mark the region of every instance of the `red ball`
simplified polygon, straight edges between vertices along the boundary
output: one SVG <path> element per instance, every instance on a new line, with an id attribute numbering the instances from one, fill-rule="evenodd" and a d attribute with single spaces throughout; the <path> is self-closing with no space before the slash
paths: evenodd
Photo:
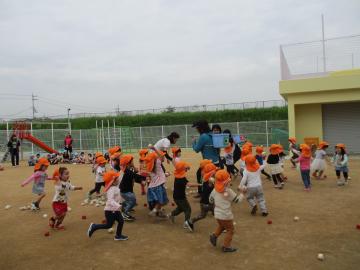
<path id="1" fill-rule="evenodd" d="M 84 220 L 86 220 L 87 216 L 86 218 L 86 215 L 83 215 L 82 218 Z"/>
<path id="2" fill-rule="evenodd" d="M 360 224 L 357 224 L 356 227 L 356 229 L 360 230 Z"/>
<path id="3" fill-rule="evenodd" d="M 49 232 L 45 232 L 44 235 L 45 237 L 49 237 L 50 235 L 50 233 Z"/>
<path id="4" fill-rule="evenodd" d="M 147 205 L 148 204 L 144 203 L 144 207 L 147 207 Z"/>
<path id="5" fill-rule="evenodd" d="M 106 220 L 102 220 L 102 224 L 106 224 L 108 222 Z"/>
<path id="6" fill-rule="evenodd" d="M 175 203 L 171 203 L 172 206 L 175 206 Z"/>
<path id="7" fill-rule="evenodd" d="M 268 220 L 267 223 L 267 224 L 271 225 L 272 224 L 272 220 Z"/>

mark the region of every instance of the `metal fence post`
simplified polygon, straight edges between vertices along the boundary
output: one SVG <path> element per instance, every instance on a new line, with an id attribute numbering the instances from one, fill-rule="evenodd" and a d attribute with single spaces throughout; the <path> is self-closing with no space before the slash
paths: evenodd
<path id="1" fill-rule="evenodd" d="M 102 125 L 101 131 L 102 135 L 102 149 L 103 153 L 105 151 L 104 147 L 105 149 L 105 143 L 104 128 L 104 124 L 103 120 L 101 121 Z"/>
<path id="2" fill-rule="evenodd" d="M 162 135 L 161 135 L 163 139 L 164 137 L 164 126 L 162 124 L 161 129 L 161 131 Z"/>
<path id="3" fill-rule="evenodd" d="M 115 119 L 113 119 L 113 133 L 114 141 L 114 145 L 116 145 L 116 128 Z"/>
<path id="4" fill-rule="evenodd" d="M 240 135 L 239 122 L 237 122 L 237 134 Z"/>
<path id="5" fill-rule="evenodd" d="M 99 135 L 98 132 L 99 134 L 98 129 L 98 124 L 96 119 L 96 143 L 97 151 L 99 151 Z"/>
<path id="6" fill-rule="evenodd" d="M 269 146 L 269 141 L 268 126 L 268 122 L 266 119 L 265 123 L 266 133 L 266 144 L 268 148 Z"/>
<path id="7" fill-rule="evenodd" d="M 188 147 L 188 129 L 186 124 L 185 126 L 185 143 L 187 149 Z"/>
<path id="8" fill-rule="evenodd" d="M 51 136 L 52 148 L 55 149 L 54 140 L 54 125 L 52 121 L 51 126 Z"/>
<path id="9" fill-rule="evenodd" d="M 30 122 L 30 133 L 33 137 L 33 124 L 34 123 Z M 32 142 L 31 144 L 31 150 L 33 156 L 34 154 L 34 146 Z"/>
<path id="10" fill-rule="evenodd" d="M 140 127 L 140 144 L 141 148 L 143 148 L 143 144 L 142 131 L 142 127 Z"/>
<path id="11" fill-rule="evenodd" d="M 7 120 L 6 125 L 6 131 L 7 141 L 9 141 L 9 123 Z"/>
<path id="12" fill-rule="evenodd" d="M 83 149 L 82 144 L 82 131 L 80 128 L 79 133 L 79 135 L 80 139 L 79 137 L 80 145 L 80 151 L 84 150 Z"/>
<path id="13" fill-rule="evenodd" d="M 122 145 L 122 129 L 120 126 L 119 131 L 119 140 L 120 142 L 119 143 L 121 147 Z"/>
<path id="14" fill-rule="evenodd" d="M 111 147 L 110 136 L 110 124 L 109 120 L 107 120 L 108 126 L 108 143 L 109 149 Z"/>

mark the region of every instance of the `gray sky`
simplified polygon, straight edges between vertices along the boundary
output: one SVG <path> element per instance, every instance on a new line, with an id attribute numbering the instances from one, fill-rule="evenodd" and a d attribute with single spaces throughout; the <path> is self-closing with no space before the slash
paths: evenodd
<path id="1" fill-rule="evenodd" d="M 73 112 L 90 112 L 113 111 L 119 103 L 121 110 L 142 109 L 200 104 L 234 103 L 248 101 L 279 99 L 278 82 L 280 77 L 279 56 L 279 44 L 321 39 L 321 13 L 325 13 L 326 37 L 360 34 L 360 0 L 329 0 L 307 1 L 281 0 L 256 1 L 250 0 L 112 0 L 93 1 L 83 0 L 54 1 L 22 0 L 0 0 L 0 117 L 16 117 L 31 116 L 31 96 L 8 96 L 33 94 L 40 96 L 36 106 L 39 112 L 37 116 L 65 114 L 69 102 Z"/>

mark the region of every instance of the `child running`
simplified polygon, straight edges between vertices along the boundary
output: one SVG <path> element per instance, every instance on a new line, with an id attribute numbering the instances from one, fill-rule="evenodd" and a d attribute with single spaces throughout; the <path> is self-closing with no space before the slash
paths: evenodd
<path id="1" fill-rule="evenodd" d="M 34 168 L 34 174 L 33 174 L 20 185 L 23 187 L 32 181 L 33 181 L 32 193 L 38 196 L 36 200 L 37 201 L 32 202 L 31 205 L 31 210 L 40 210 L 40 203 L 46 195 L 44 188 L 45 190 L 45 181 L 48 180 L 52 180 L 52 178 L 49 178 L 46 172 L 47 169 L 50 164 L 48 160 L 44 157 L 39 159 Z"/>
<path id="2" fill-rule="evenodd" d="M 304 185 L 304 191 L 311 191 L 310 171 L 311 157 L 311 148 L 306 144 L 301 144 L 300 147 L 301 153 L 298 153 L 301 155 L 294 161 L 298 161 L 300 163 L 300 167 L 301 175 Z"/>
<path id="3" fill-rule="evenodd" d="M 319 143 L 319 147 L 318 148 L 315 152 L 315 158 L 311 165 L 311 169 L 313 172 L 312 176 L 319 180 L 322 179 L 322 176 L 325 171 L 326 167 L 326 157 L 327 155 L 326 150 L 329 146 L 329 144 L 325 141 L 323 141 Z M 324 178 L 326 178 L 326 175 L 324 175 Z"/>
<path id="4" fill-rule="evenodd" d="M 177 147 L 173 147 L 171 150 L 173 155 L 172 160 L 173 165 L 176 166 L 174 165 L 182 159 L 180 159 L 181 157 L 181 148 Z"/>
<path id="5" fill-rule="evenodd" d="M 170 213 L 167 217 L 175 224 L 175 217 L 183 212 L 185 216 L 184 228 L 186 228 L 193 233 L 194 227 L 191 221 L 191 207 L 186 197 L 186 187 L 198 187 L 198 184 L 193 184 L 189 183 L 186 177 L 187 171 L 190 170 L 190 164 L 183 161 L 180 161 L 175 164 L 175 168 L 174 177 L 175 175 L 174 185 L 173 198 L 177 206 L 177 208 Z"/>
<path id="6" fill-rule="evenodd" d="M 134 156 L 127 154 L 122 156 L 120 161 L 121 171 L 124 172 L 119 188 L 120 188 L 121 195 L 124 200 L 122 204 L 122 215 L 125 221 L 134 221 L 135 217 L 131 216 L 130 212 L 134 210 L 132 209 L 137 205 L 136 198 L 133 188 L 134 182 L 141 183 L 145 183 L 146 177 L 139 175 L 137 170 L 134 166 L 133 162 Z"/>
<path id="7" fill-rule="evenodd" d="M 267 217 L 268 213 L 264 196 L 263 191 L 261 179 L 261 174 L 262 170 L 266 167 L 266 163 L 261 165 L 258 162 L 255 156 L 251 155 L 247 155 L 245 159 L 246 167 L 244 171 L 244 175 L 242 179 L 238 188 L 246 193 L 247 200 L 251 208 L 251 215 L 256 215 L 257 209 L 257 204 L 258 202 L 263 217 Z"/>
<path id="8" fill-rule="evenodd" d="M 97 166 L 96 170 L 95 185 L 94 189 L 91 190 L 88 194 L 88 198 L 91 199 L 92 194 L 96 192 L 96 196 L 100 196 L 101 187 L 106 185 L 105 184 L 103 178 L 103 176 L 106 171 L 106 167 L 107 160 L 103 157 L 101 156 L 96 159 Z"/>
<path id="9" fill-rule="evenodd" d="M 107 196 L 107 201 L 104 210 L 105 212 L 106 224 L 97 224 L 91 223 L 88 229 L 87 235 L 90 239 L 96 230 L 103 229 L 110 229 L 113 225 L 116 220 L 118 223 L 116 231 L 116 234 L 114 238 L 115 241 L 123 241 L 128 240 L 128 237 L 122 234 L 122 232 L 124 221 L 120 211 L 121 205 L 120 206 L 121 198 L 120 191 L 118 187 L 120 181 L 121 173 L 113 171 L 109 171 L 104 174 L 105 189 Z"/>
<path id="10" fill-rule="evenodd" d="M 231 204 L 241 202 L 244 198 L 243 194 L 238 195 L 228 186 L 231 181 L 231 176 L 227 171 L 223 170 L 219 170 L 215 175 L 215 187 L 210 196 L 209 201 L 215 205 L 214 214 L 215 212 L 215 218 L 217 221 L 218 225 L 214 233 L 210 235 L 210 241 L 213 246 L 216 246 L 218 237 L 226 230 L 226 233 L 224 243 L 222 249 L 223 252 L 233 252 L 237 251 L 237 248 L 232 247 L 231 243 L 234 232 L 233 218 L 234 218 L 233 214 L 231 210 Z"/>
<path id="11" fill-rule="evenodd" d="M 335 168 L 337 179 L 337 185 L 339 186 L 343 186 L 348 183 L 348 171 L 349 173 L 348 166 L 348 156 L 346 153 L 346 145 L 341 143 L 336 145 L 336 154 L 333 158 L 333 162 L 335 166 Z M 341 180 L 341 172 L 343 173 L 344 179 L 345 180 Z"/>
<path id="12" fill-rule="evenodd" d="M 216 173 L 218 169 L 213 163 L 209 160 L 210 163 L 207 163 L 204 167 L 203 165 L 202 174 L 202 188 L 200 204 L 200 214 L 192 219 L 191 222 L 193 224 L 205 218 L 210 210 L 214 215 L 214 205 L 209 202 L 209 199 L 210 195 L 214 188 L 214 180 L 213 178 Z M 201 164 L 200 167 L 202 167 Z"/>
<path id="13" fill-rule="evenodd" d="M 145 177 L 146 179 L 145 185 L 144 183 L 141 183 L 141 195 L 146 195 L 145 187 L 148 182 L 149 174 L 146 169 L 146 157 L 149 152 L 149 150 L 147 149 L 141 149 L 139 152 L 139 174 Z"/>
<path id="14" fill-rule="evenodd" d="M 55 194 L 53 200 L 52 206 L 55 214 L 55 216 L 51 217 L 49 221 L 49 226 L 56 229 L 61 230 L 65 229 L 63 225 L 61 225 L 66 215 L 68 207 L 68 191 L 82 190 L 82 187 L 76 187 L 72 185 L 69 181 L 70 174 L 68 169 L 64 167 L 61 167 L 54 173 L 55 179 L 58 171 L 58 179 L 55 183 Z"/>
<path id="15" fill-rule="evenodd" d="M 279 154 L 280 152 L 281 146 L 277 144 L 272 144 L 270 147 L 270 155 L 268 155 L 267 160 L 267 164 L 269 165 L 271 173 L 275 188 L 282 189 L 285 183 L 284 182 L 281 176 L 282 171 Z"/>
<path id="16" fill-rule="evenodd" d="M 292 168 L 296 168 L 296 160 L 299 156 L 298 148 L 296 144 L 296 138 L 292 137 L 288 139 L 289 143 L 289 150 L 292 154 L 292 156 L 290 160 L 293 166 L 292 167 Z"/>
<path id="17" fill-rule="evenodd" d="M 265 158 L 264 154 L 264 150 L 263 146 L 256 146 L 255 152 L 256 150 L 256 155 L 255 157 L 258 162 L 260 166 L 264 164 L 264 158 Z M 265 175 L 267 179 L 271 181 L 271 176 L 265 171 L 265 167 L 263 167 L 262 171 L 261 169 L 261 174 Z"/>

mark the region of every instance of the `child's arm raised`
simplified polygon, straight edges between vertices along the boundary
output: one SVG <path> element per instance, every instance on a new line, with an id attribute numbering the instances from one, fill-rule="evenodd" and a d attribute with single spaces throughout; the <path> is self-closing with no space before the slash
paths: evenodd
<path id="1" fill-rule="evenodd" d="M 28 178 L 21 183 L 21 187 L 23 187 L 33 181 L 40 176 L 41 173 L 40 172 L 36 172 L 34 173 Z"/>

